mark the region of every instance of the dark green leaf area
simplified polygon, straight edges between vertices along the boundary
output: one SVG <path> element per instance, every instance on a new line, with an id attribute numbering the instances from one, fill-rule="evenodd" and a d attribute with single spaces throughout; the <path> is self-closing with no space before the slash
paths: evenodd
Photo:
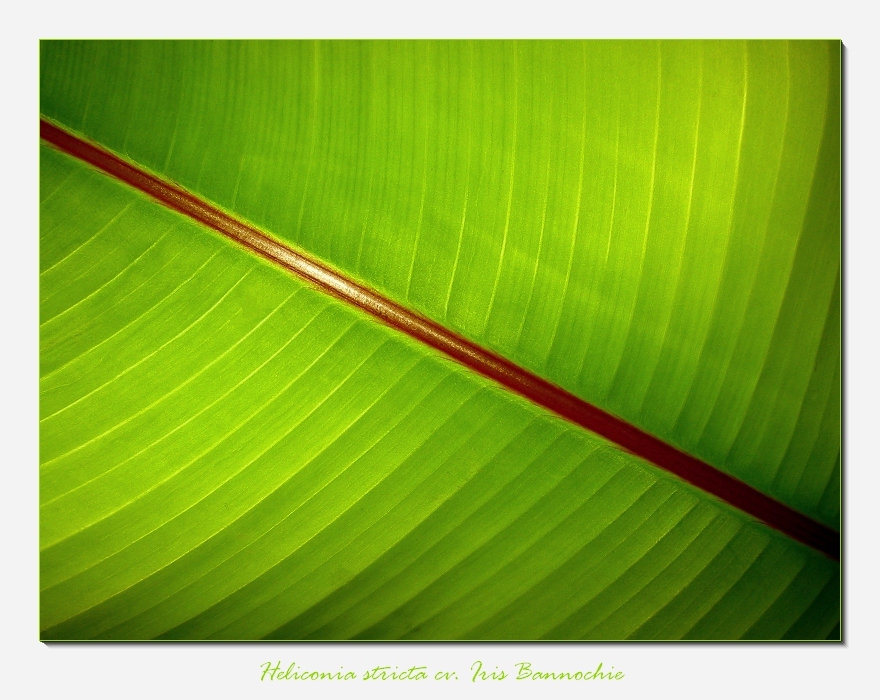
<path id="1" fill-rule="evenodd" d="M 432 352 L 70 158 L 43 147 L 41 228 L 43 317 L 41 393 L 41 626 L 43 639 L 467 639 L 784 638 L 825 639 L 838 624 L 837 565 Z M 94 264 L 71 265 L 78 255 Z"/>
<path id="2" fill-rule="evenodd" d="M 840 41 L 772 41 L 64 42 L 48 41 L 41 48 L 41 108 L 44 114 L 188 188 L 464 335 L 833 527 L 839 527 L 840 373 Z M 109 206 L 92 214 L 107 228 L 76 254 L 82 259 L 139 214 L 136 207 L 111 224 Z M 47 264 L 78 243 L 73 240 L 46 249 Z M 83 293 L 76 275 L 67 279 L 72 295 Z M 46 300 L 45 314 L 57 314 L 58 298 Z M 195 262 L 183 257 L 167 264 L 181 267 Z"/>

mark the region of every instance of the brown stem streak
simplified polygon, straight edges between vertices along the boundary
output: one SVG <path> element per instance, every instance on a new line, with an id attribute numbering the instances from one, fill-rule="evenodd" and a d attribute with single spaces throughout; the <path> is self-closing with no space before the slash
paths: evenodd
<path id="1" fill-rule="evenodd" d="M 330 294 L 371 314 L 384 323 L 440 351 L 471 369 L 576 424 L 613 442 L 627 451 L 652 463 L 789 536 L 838 561 L 840 556 L 840 538 L 839 533 L 775 500 L 737 479 L 577 397 L 507 360 L 467 340 L 434 322 L 405 308 L 323 264 L 272 239 L 252 226 L 238 220 L 179 187 L 150 174 L 107 151 L 59 128 L 46 120 L 41 120 L 40 129 L 41 138 L 66 153 L 80 159 L 153 197 L 161 203 L 215 230 Z"/>

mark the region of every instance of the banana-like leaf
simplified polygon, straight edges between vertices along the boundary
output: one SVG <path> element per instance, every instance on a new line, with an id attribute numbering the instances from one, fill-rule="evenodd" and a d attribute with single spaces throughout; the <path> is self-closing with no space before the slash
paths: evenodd
<path id="1" fill-rule="evenodd" d="M 322 294 L 170 210 L 46 146 L 41 151 L 41 578 L 43 638 L 773 639 L 839 638 L 839 567 L 834 562 Z M 828 524 L 839 522 L 839 44 L 823 42 L 43 42 L 42 113 L 310 252 L 366 283 Z"/>

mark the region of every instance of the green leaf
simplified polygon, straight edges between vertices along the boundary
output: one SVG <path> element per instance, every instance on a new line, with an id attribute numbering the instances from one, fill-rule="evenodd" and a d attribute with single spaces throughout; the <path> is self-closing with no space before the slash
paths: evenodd
<path id="1" fill-rule="evenodd" d="M 43 638 L 209 638 L 643 639 L 826 638 L 839 623 L 839 566 L 633 457 L 455 365 L 76 161 L 45 147 L 41 151 L 41 569 Z M 42 112 L 324 259 L 376 288 L 828 524 L 839 521 L 839 42 L 42 42 Z"/>

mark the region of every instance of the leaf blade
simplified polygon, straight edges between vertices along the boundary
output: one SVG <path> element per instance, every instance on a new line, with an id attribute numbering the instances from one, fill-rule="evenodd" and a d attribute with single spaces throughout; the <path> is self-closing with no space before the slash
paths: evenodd
<path id="1" fill-rule="evenodd" d="M 84 487 L 68 510 L 45 511 L 40 523 L 51 535 L 41 559 L 43 638 L 185 638 L 325 635 L 327 639 L 356 636 L 397 637 L 407 632 L 439 638 L 465 638 L 477 620 L 465 611 L 477 609 L 485 622 L 477 634 L 529 638 L 542 630 L 525 614 L 514 629 L 491 623 L 493 606 L 521 595 L 564 563 L 585 579 L 595 564 L 572 557 L 573 532 L 614 522 L 623 534 L 602 549 L 606 557 L 622 539 L 638 553 L 646 551 L 642 533 L 624 526 L 621 513 L 643 523 L 657 505 L 635 506 L 646 488 L 694 504 L 740 524 L 747 542 L 776 541 L 792 561 L 809 561 L 821 572 L 810 585 L 821 588 L 838 567 L 814 552 L 770 532 L 631 456 L 515 397 L 320 294 L 188 222 L 167 229 L 169 213 L 153 202 L 154 226 L 132 226 L 116 233 L 121 239 L 151 241 L 167 230 L 169 246 L 188 246 L 201 239 L 206 253 L 247 261 L 252 300 L 263 300 L 260 349 L 245 367 L 231 360 L 217 378 L 198 387 L 153 434 L 138 428 L 115 450 L 102 449 L 85 459 L 80 451 L 41 476 L 41 488 L 53 471 L 69 471 L 67 483 Z M 108 486 L 107 478 L 126 456 L 151 447 L 189 413 L 212 409 L 279 355 L 277 348 L 321 317 L 325 325 L 314 329 L 302 352 L 291 354 L 264 378 L 261 391 L 241 396 L 237 408 L 226 406 L 226 424 L 216 419 L 181 427 L 190 434 L 148 469 L 148 461 Z M 223 348 L 253 336 L 248 324 L 234 323 L 242 306 L 214 304 L 228 322 L 198 329 L 198 341 L 219 335 Z M 235 444 L 187 474 L 185 452 L 206 454 L 255 405 L 264 418 L 249 422 Z M 154 380 L 172 389 L 179 386 L 179 371 L 195 375 L 206 368 L 185 364 L 193 346 L 166 345 L 172 350 Z M 112 386 L 113 394 L 94 408 L 97 415 L 113 410 L 123 398 L 149 406 L 155 395 L 135 382 Z M 143 336 L 161 344 L 173 318 L 154 313 Z M 348 597 L 336 598 L 337 616 L 324 615 L 301 628 L 296 620 L 333 600 L 344 589 Z M 296 301 L 283 324 L 265 311 L 274 304 L 274 296 Z M 93 519 L 86 528 L 58 541 L 52 531 L 75 528 L 73 514 Z M 122 305 L 114 322 L 125 327 L 141 307 Z M 737 630 L 724 618 L 711 624 L 710 633 L 723 637 Z M 86 166 L 62 157 L 74 177 L 95 178 Z M 118 369 L 95 357 L 85 376 Z M 83 402 L 67 412 L 92 431 Z M 141 196 L 114 182 L 115 196 L 146 202 Z M 554 578 L 548 600 L 559 601 L 567 587 Z M 222 279 L 202 305 L 209 305 L 228 291 Z M 677 569 L 674 587 L 683 590 L 691 573 Z M 352 553 L 371 540 L 378 543 L 358 560 Z M 101 499 L 115 509 L 110 518 L 93 520 L 102 513 Z M 363 595 L 365 578 L 384 603 Z M 187 272 L 161 267 L 160 274 L 180 278 Z M 340 572 L 339 565 L 356 561 L 360 569 Z M 131 259 L 144 247 L 125 244 Z M 43 226 L 60 231 L 44 211 Z M 105 278 L 93 269 L 91 279 L 99 287 Z M 439 600 L 453 606 L 438 618 Z M 74 317 L 58 317 L 73 332 Z M 101 224 L 87 218 L 82 224 L 87 230 Z M 202 288 L 189 290 L 190 299 L 204 295 Z M 749 597 L 732 596 L 748 608 Z M 689 539 L 677 542 L 687 553 Z M 44 157 L 58 160 L 45 146 Z"/>

